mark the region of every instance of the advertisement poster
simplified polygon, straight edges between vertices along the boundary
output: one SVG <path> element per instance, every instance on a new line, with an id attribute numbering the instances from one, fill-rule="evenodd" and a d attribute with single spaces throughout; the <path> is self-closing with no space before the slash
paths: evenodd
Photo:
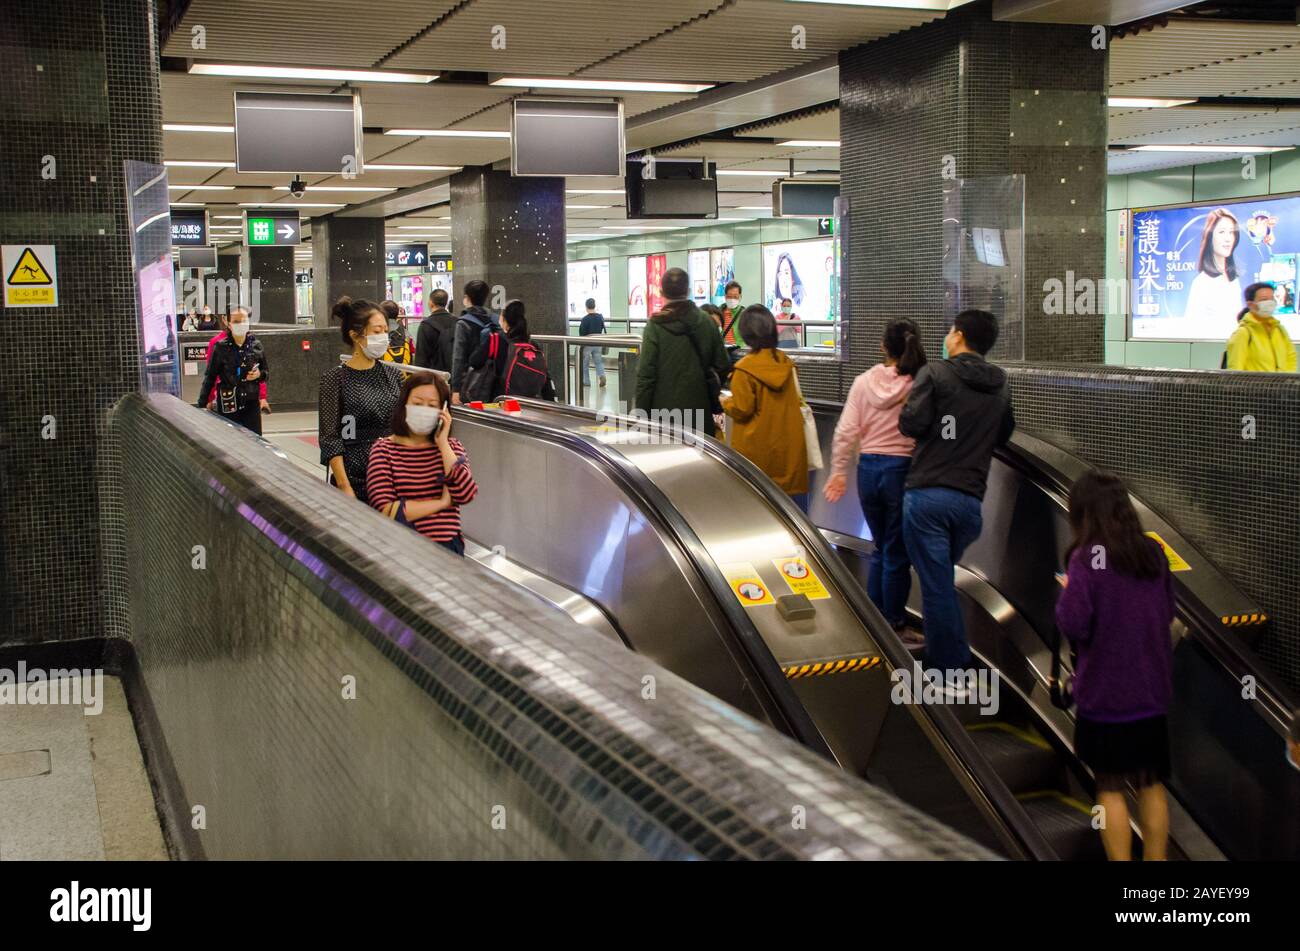
<path id="1" fill-rule="evenodd" d="M 667 254 L 660 253 L 647 256 L 647 307 L 649 314 L 654 314 L 661 310 L 666 301 L 662 293 L 661 287 L 664 275 L 667 269 Z"/>
<path id="2" fill-rule="evenodd" d="M 169 255 L 140 268 L 138 275 L 144 358 L 147 364 L 166 363 L 175 350 L 175 307 L 172 263 Z"/>
<path id="3" fill-rule="evenodd" d="M 575 261 L 567 263 L 567 310 L 566 315 L 569 320 L 579 320 L 586 312 L 585 303 L 588 298 L 596 300 L 596 310 L 606 317 L 610 316 L 609 259 Z"/>
<path id="4" fill-rule="evenodd" d="M 688 253 L 688 274 L 691 286 L 691 298 L 698 305 L 710 302 L 709 250 L 693 250 Z"/>
<path id="5" fill-rule="evenodd" d="M 793 305 L 792 317 L 807 320 L 825 320 L 833 317 L 834 283 L 834 267 L 833 244 L 831 239 L 763 245 L 763 286 L 762 303 L 775 314 L 779 312 L 782 298 L 790 298 Z"/>
<path id="6" fill-rule="evenodd" d="M 1253 199 L 1239 202 L 1170 209 L 1139 209 L 1132 212 L 1130 271 L 1132 338 L 1225 341 L 1236 327 L 1238 315 L 1244 306 L 1243 291 L 1249 285 L 1259 281 L 1274 283 L 1278 317 L 1294 340 L 1300 340 L 1300 325 L 1296 313 L 1297 262 L 1300 258 L 1300 197 Z"/>
<path id="7" fill-rule="evenodd" d="M 424 314 L 424 275 L 412 275 L 400 277 L 401 298 L 399 302 L 407 315 L 422 318 Z"/>
<path id="8" fill-rule="evenodd" d="M 646 289 L 647 261 L 645 256 L 627 257 L 628 280 L 627 285 L 627 296 L 628 315 L 629 319 L 644 319 L 648 316 Z"/>
<path id="9" fill-rule="evenodd" d="M 725 285 L 735 279 L 734 254 L 734 248 L 715 248 L 710 251 L 711 295 L 716 304 L 721 305 L 725 297 Z"/>
<path id="10" fill-rule="evenodd" d="M 162 392 L 180 396 L 180 363 L 176 335 L 176 294 L 173 269 L 167 174 L 164 166 L 127 160 L 123 163 L 132 263 L 136 276 L 137 310 L 142 348 L 140 372 L 141 386 L 147 392 Z"/>

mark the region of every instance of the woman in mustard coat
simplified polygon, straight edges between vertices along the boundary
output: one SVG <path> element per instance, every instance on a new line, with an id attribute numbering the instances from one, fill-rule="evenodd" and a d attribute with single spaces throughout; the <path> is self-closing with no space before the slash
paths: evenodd
<path id="1" fill-rule="evenodd" d="M 762 470 L 806 512 L 809 473 L 800 396 L 793 362 L 778 349 L 778 328 L 774 317 L 766 307 L 751 304 L 742 314 L 738 322 L 739 335 L 750 345 L 750 353 L 735 365 L 731 378 L 731 395 L 722 401 L 723 410 L 733 421 L 731 446 Z"/>

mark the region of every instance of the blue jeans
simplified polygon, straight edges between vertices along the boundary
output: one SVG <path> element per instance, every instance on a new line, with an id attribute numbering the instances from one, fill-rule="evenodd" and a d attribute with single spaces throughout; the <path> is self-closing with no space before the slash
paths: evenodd
<path id="1" fill-rule="evenodd" d="M 920 581 L 922 592 L 927 664 L 940 670 L 963 669 L 969 666 L 970 652 L 955 588 L 954 566 L 965 550 L 979 535 L 982 528 L 981 499 L 956 490 L 938 486 L 906 490 L 903 506 L 903 530 L 906 549 Z"/>
<path id="2" fill-rule="evenodd" d="M 891 625 L 900 628 L 906 619 L 906 606 L 911 584 L 911 568 L 903 538 L 903 513 L 904 485 L 911 461 L 910 457 L 872 454 L 861 454 L 858 467 L 858 492 L 862 510 L 874 542 L 868 575 L 868 595 Z"/>
<path id="3" fill-rule="evenodd" d="M 582 347 L 582 365 L 583 387 L 590 386 L 589 366 L 594 366 L 599 379 L 605 380 L 606 374 L 603 358 L 603 348 L 591 347 Z"/>
<path id="4" fill-rule="evenodd" d="M 791 499 L 794 503 L 805 515 L 809 514 L 809 492 L 790 494 Z"/>

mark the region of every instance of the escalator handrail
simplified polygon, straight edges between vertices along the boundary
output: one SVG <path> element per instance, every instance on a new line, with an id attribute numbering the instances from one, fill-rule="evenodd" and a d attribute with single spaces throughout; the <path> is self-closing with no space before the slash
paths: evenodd
<path id="1" fill-rule="evenodd" d="M 716 440 L 692 430 L 666 429 L 647 419 L 602 411 L 598 418 L 655 433 L 663 433 L 695 447 L 734 471 L 775 510 L 808 550 L 816 552 L 840 592 L 894 669 L 911 670 L 915 660 L 844 565 L 829 551 L 826 541 L 787 495 L 747 459 Z M 987 762 L 954 713 L 944 705 L 920 704 L 924 721 L 930 724 L 941 751 L 963 783 L 983 804 L 982 810 L 992 819 L 995 829 L 1017 857 L 1050 861 L 1059 857 L 1003 780 Z M 521 405 L 553 411 L 558 408 L 573 415 L 597 419 L 597 412 L 583 407 L 520 399 Z"/>
<path id="2" fill-rule="evenodd" d="M 729 585 L 698 536 L 664 494 L 639 468 L 602 444 L 563 429 L 501 413 L 459 405 L 452 408 L 453 416 L 462 415 L 475 422 L 540 438 L 576 452 L 603 467 L 644 513 L 654 518 L 706 584 L 726 622 L 725 629 L 736 637 L 736 644 L 754 676 L 746 678 L 762 686 L 754 691 L 762 707 L 784 731 L 808 748 L 834 763 L 835 758 L 825 739 L 741 605 L 736 601 Z M 553 409 L 556 404 L 519 398 L 519 404 Z"/>

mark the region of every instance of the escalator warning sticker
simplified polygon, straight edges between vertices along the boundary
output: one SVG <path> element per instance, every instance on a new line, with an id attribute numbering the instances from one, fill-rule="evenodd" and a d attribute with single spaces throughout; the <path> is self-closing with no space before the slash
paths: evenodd
<path id="1" fill-rule="evenodd" d="M 830 594 L 812 569 L 805 560 L 796 556 L 792 556 L 773 560 L 774 564 L 794 594 L 802 594 L 811 599 L 830 599 Z"/>
<path id="2" fill-rule="evenodd" d="M 735 595 L 742 605 L 746 607 L 774 604 L 775 600 L 751 563 L 734 563 L 721 566 L 722 571 Z"/>
<path id="3" fill-rule="evenodd" d="M 1173 550 L 1163 538 L 1153 531 L 1149 531 L 1144 534 L 1156 541 L 1160 545 L 1168 559 L 1170 570 L 1174 572 L 1187 571 L 1191 571 L 1191 566 L 1179 555 Z"/>

